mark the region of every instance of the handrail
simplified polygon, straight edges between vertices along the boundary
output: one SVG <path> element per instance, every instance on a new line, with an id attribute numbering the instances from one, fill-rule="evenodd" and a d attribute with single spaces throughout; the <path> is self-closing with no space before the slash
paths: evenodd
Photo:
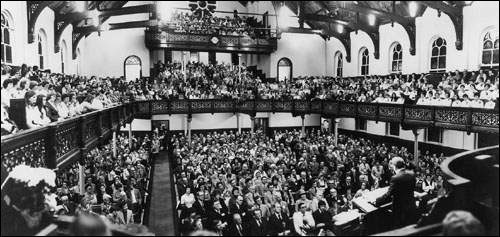
<path id="1" fill-rule="evenodd" d="M 373 236 L 420 236 L 433 235 L 437 234 L 442 231 L 442 225 L 443 224 L 439 223 L 438 224 L 434 224 L 426 226 L 420 227 L 416 227 L 416 225 L 411 225 L 398 229 L 372 235 Z"/>
<path id="2" fill-rule="evenodd" d="M 387 122 L 399 122 L 405 125 L 421 127 L 435 127 L 472 132 L 480 132 L 499 133 L 499 110 L 468 108 L 393 104 L 366 103 L 324 100 L 232 100 L 212 99 L 210 100 L 174 100 L 140 101 L 132 102 L 85 114 L 41 128 L 26 130 L 19 133 L 3 137 L 1 141 L 1 154 L 2 162 L 8 169 L 21 162 L 34 166 L 40 166 L 54 168 L 69 164 L 103 141 L 111 135 L 112 131 L 118 131 L 120 124 L 131 121 L 133 117 L 150 117 L 155 114 L 185 114 L 208 113 L 245 113 L 253 116 L 258 112 L 273 112 L 292 113 L 293 117 L 308 114 L 320 114 L 325 117 L 342 117 L 359 118 Z"/>

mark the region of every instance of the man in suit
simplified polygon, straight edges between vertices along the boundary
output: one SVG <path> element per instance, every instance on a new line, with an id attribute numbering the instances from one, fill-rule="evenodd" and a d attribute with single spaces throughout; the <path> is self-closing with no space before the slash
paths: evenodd
<path id="1" fill-rule="evenodd" d="M 282 211 L 281 206 L 279 203 L 275 203 L 274 207 L 274 211 L 272 215 L 269 217 L 268 228 L 268 235 L 273 236 L 284 235 L 284 234 L 287 229 L 288 216 Z"/>
<path id="2" fill-rule="evenodd" d="M 242 220 L 240 214 L 236 213 L 234 213 L 232 223 L 228 225 L 224 234 L 226 236 L 243 236 L 244 234 L 244 232 Z"/>
<path id="3" fill-rule="evenodd" d="M 381 197 L 376 200 L 375 205 L 378 207 L 392 200 L 392 208 L 393 212 L 394 228 L 402 227 L 410 224 L 414 222 L 416 211 L 414 192 L 416 184 L 416 180 L 414 172 L 406 169 L 404 161 L 401 157 L 393 157 L 390 163 L 391 169 L 395 171 L 395 175 L 391 178 L 389 190 Z"/>
<path id="4" fill-rule="evenodd" d="M 196 214 L 201 215 L 199 216 L 203 219 L 206 219 L 208 212 L 206 204 L 204 200 L 204 193 L 202 192 L 198 192 L 197 199 L 193 205 L 193 209 Z"/>
<path id="5" fill-rule="evenodd" d="M 249 221 L 245 236 L 246 235 L 251 236 L 264 236 L 267 232 L 266 224 L 263 218 L 262 217 L 261 210 L 256 208 L 253 212 L 253 216 Z"/>
<path id="6" fill-rule="evenodd" d="M 313 217 L 316 224 L 316 228 L 321 229 L 325 231 L 333 231 L 333 224 L 332 217 L 331 213 L 327 211 L 327 209 L 325 201 L 320 200 L 318 204 L 319 207 L 318 210 L 313 213 Z"/>
<path id="7" fill-rule="evenodd" d="M 231 214 L 237 213 L 241 215 L 244 215 L 242 214 L 246 212 L 245 211 L 243 207 L 243 197 L 240 195 L 236 197 L 236 199 L 235 203 L 230 203 L 229 209 Z"/>
<path id="8" fill-rule="evenodd" d="M 226 223 L 226 218 L 227 214 L 221 211 L 222 207 L 219 200 L 215 200 L 213 203 L 213 209 L 209 214 L 208 216 L 209 220 L 219 220 L 223 223 L 222 224 Z M 212 229 L 215 230 L 216 228 L 216 226 L 212 226 Z"/>

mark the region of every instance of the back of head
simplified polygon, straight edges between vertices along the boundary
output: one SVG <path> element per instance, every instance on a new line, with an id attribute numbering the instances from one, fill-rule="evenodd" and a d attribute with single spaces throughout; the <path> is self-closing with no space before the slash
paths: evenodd
<path id="1" fill-rule="evenodd" d="M 96 216 L 88 214 L 80 214 L 71 225 L 71 231 L 73 235 L 78 236 L 111 236 L 111 232 L 110 230 L 103 220 Z"/>
<path id="2" fill-rule="evenodd" d="M 452 211 L 444 218 L 443 222 L 443 234 L 446 236 L 477 236 L 485 234 L 484 228 L 481 222 L 477 219 L 469 212 L 465 211 L 457 210 L 459 211 Z"/>

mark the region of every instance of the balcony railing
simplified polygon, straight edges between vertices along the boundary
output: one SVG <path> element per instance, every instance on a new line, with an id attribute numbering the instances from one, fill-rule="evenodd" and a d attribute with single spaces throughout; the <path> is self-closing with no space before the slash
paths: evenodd
<path id="1" fill-rule="evenodd" d="M 36 167 L 45 167 L 54 168 L 66 165 L 79 158 L 88 150 L 103 142 L 111 135 L 111 131 L 119 129 L 120 124 L 131 121 L 132 117 L 149 117 L 155 114 L 184 114 L 207 113 L 243 113 L 254 115 L 258 112 L 280 112 L 291 113 L 295 116 L 306 114 L 320 114 L 325 117 L 342 117 L 359 118 L 387 122 L 399 122 L 403 124 L 418 126 L 433 126 L 470 132 L 480 132 L 499 133 L 499 115 L 497 110 L 465 108 L 386 104 L 361 103 L 336 101 L 264 100 L 171 100 L 167 101 L 138 101 L 86 114 L 41 128 L 28 130 L 2 138 L 1 147 L 2 164 L 9 169 L 20 163 L 24 163 Z"/>

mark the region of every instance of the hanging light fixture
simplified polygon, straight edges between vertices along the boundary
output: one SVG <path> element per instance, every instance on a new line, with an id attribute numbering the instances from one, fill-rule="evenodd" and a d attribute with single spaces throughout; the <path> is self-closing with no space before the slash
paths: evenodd
<path id="1" fill-rule="evenodd" d="M 375 15 L 371 14 L 369 14 L 368 17 L 368 21 L 371 26 L 374 26 L 376 21 L 376 19 Z"/>
<path id="2" fill-rule="evenodd" d="M 337 27 L 336 28 L 338 33 L 343 33 L 344 27 L 342 24 L 337 24 Z"/>
<path id="3" fill-rule="evenodd" d="M 411 1 L 408 6 L 409 8 L 409 12 L 411 17 L 415 17 L 417 13 L 418 8 L 418 4 L 414 1 Z"/>

